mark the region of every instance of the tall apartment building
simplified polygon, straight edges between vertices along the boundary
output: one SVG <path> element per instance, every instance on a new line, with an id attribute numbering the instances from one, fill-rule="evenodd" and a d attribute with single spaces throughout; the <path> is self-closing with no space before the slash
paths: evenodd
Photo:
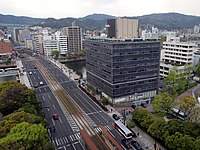
<path id="1" fill-rule="evenodd" d="M 82 29 L 76 26 L 71 26 L 73 27 L 65 27 L 62 29 L 63 33 L 63 35 L 66 35 L 68 39 L 68 54 L 79 54 L 81 49 L 82 49 Z"/>
<path id="2" fill-rule="evenodd" d="M 47 35 L 43 37 L 44 51 L 45 56 L 51 56 L 51 52 L 54 50 L 58 50 L 59 52 L 59 49 L 56 38 L 54 37 L 56 36 Z"/>
<path id="3" fill-rule="evenodd" d="M 39 52 L 40 54 L 44 54 L 43 43 L 43 35 L 41 34 L 37 34 L 33 35 L 33 48 L 35 52 Z"/>
<path id="4" fill-rule="evenodd" d="M 61 55 L 66 55 L 67 53 L 68 48 L 67 37 L 66 35 L 63 35 L 63 33 L 59 31 L 58 30 L 55 34 L 57 42 L 58 48 L 60 52 Z"/>
<path id="5" fill-rule="evenodd" d="M 87 79 L 88 84 L 92 86 L 97 90 L 102 91 L 103 95 L 107 96 L 114 103 L 130 101 L 136 101 L 140 100 L 148 101 L 152 97 L 156 95 L 158 88 L 159 71 L 160 53 L 160 42 L 155 39 L 154 40 L 132 39 L 127 40 L 123 39 L 119 40 L 120 39 L 102 38 L 91 37 L 85 40 L 86 57 Z"/>
<path id="6" fill-rule="evenodd" d="M 170 41 L 168 42 L 163 42 L 162 56 L 160 66 L 160 77 L 162 78 L 167 77 L 167 76 L 172 68 L 173 68 L 175 65 L 180 72 L 184 71 L 184 65 L 189 64 L 189 65 L 193 63 L 193 55 L 196 50 L 197 47 L 196 44 L 192 43 L 184 42 Z"/>
<path id="7" fill-rule="evenodd" d="M 138 19 L 119 18 L 115 18 L 117 19 L 111 19 L 107 20 L 108 32 L 108 37 L 111 38 L 115 37 L 116 38 L 138 38 L 139 36 L 139 26 Z"/>

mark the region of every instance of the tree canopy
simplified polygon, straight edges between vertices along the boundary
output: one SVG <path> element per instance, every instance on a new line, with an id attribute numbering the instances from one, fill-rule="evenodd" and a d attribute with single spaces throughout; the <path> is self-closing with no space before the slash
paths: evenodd
<path id="1" fill-rule="evenodd" d="M 16 110 L 20 108 L 24 103 L 36 103 L 37 101 L 35 94 L 35 93 L 33 90 L 29 89 L 24 85 L 20 84 L 22 83 L 8 81 L 6 82 L 4 82 L 0 83 L 0 112 L 4 115 L 11 113 Z"/>
<path id="2" fill-rule="evenodd" d="M 167 113 L 171 112 L 172 104 L 173 106 L 174 101 L 172 97 L 168 92 L 164 91 L 165 92 L 162 92 L 158 95 L 155 96 L 152 103 L 153 105 L 153 107 L 154 111 L 159 112 L 159 111 Z"/>
<path id="3" fill-rule="evenodd" d="M 195 150 L 199 149 L 200 145 L 200 125 L 199 123 L 187 122 L 177 119 L 173 119 L 167 122 L 163 119 L 159 119 L 149 112 L 148 111 L 141 108 L 136 108 L 132 113 L 132 120 L 133 120 L 147 132 L 153 137 L 160 141 L 163 145 L 165 145 L 167 149 L 177 150 L 178 149 L 185 150 L 192 149 L 190 150 Z"/>

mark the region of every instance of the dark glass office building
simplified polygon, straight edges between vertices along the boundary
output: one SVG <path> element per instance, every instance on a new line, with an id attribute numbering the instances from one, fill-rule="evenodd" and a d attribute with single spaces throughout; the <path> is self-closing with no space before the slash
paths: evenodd
<path id="1" fill-rule="evenodd" d="M 86 57 L 87 79 L 88 84 L 99 90 L 108 97 L 115 103 L 123 101 L 132 101 L 148 99 L 156 95 L 158 88 L 159 71 L 160 53 L 160 41 L 153 39 L 144 40 L 142 39 L 115 39 L 95 37 L 90 37 L 85 40 Z"/>

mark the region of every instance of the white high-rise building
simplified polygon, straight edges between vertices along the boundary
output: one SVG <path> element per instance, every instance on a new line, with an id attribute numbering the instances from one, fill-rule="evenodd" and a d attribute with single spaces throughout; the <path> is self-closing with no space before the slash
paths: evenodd
<path id="1" fill-rule="evenodd" d="M 44 54 L 47 56 L 51 56 L 51 52 L 55 50 L 58 50 L 59 52 L 59 49 L 56 38 L 54 37 L 56 36 L 47 35 L 43 37 L 44 50 Z"/>
<path id="2" fill-rule="evenodd" d="M 66 55 L 67 53 L 68 48 L 67 45 L 68 47 L 67 40 L 67 36 L 62 34 L 63 33 L 59 31 L 58 30 L 55 34 L 57 42 L 58 47 L 61 55 Z"/>
<path id="3" fill-rule="evenodd" d="M 172 68 L 175 66 L 176 66 L 179 71 L 184 71 L 184 67 L 186 64 L 191 65 L 193 62 L 193 55 L 194 53 L 197 49 L 197 45 L 193 43 L 183 42 L 171 41 L 173 42 L 163 42 L 163 46 L 161 58 L 160 69 L 160 77 L 167 77 L 167 76 Z"/>
<path id="4" fill-rule="evenodd" d="M 194 28 L 194 34 L 199 34 L 200 32 L 200 23 L 199 25 L 195 25 Z"/>

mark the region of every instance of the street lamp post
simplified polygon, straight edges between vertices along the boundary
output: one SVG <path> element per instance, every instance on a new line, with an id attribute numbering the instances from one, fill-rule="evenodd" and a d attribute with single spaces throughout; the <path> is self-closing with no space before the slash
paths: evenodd
<path id="1" fill-rule="evenodd" d="M 154 145 L 154 149 L 156 150 L 156 142 L 155 137 L 155 133 L 151 134 L 154 136 L 154 141 L 155 141 Z"/>

